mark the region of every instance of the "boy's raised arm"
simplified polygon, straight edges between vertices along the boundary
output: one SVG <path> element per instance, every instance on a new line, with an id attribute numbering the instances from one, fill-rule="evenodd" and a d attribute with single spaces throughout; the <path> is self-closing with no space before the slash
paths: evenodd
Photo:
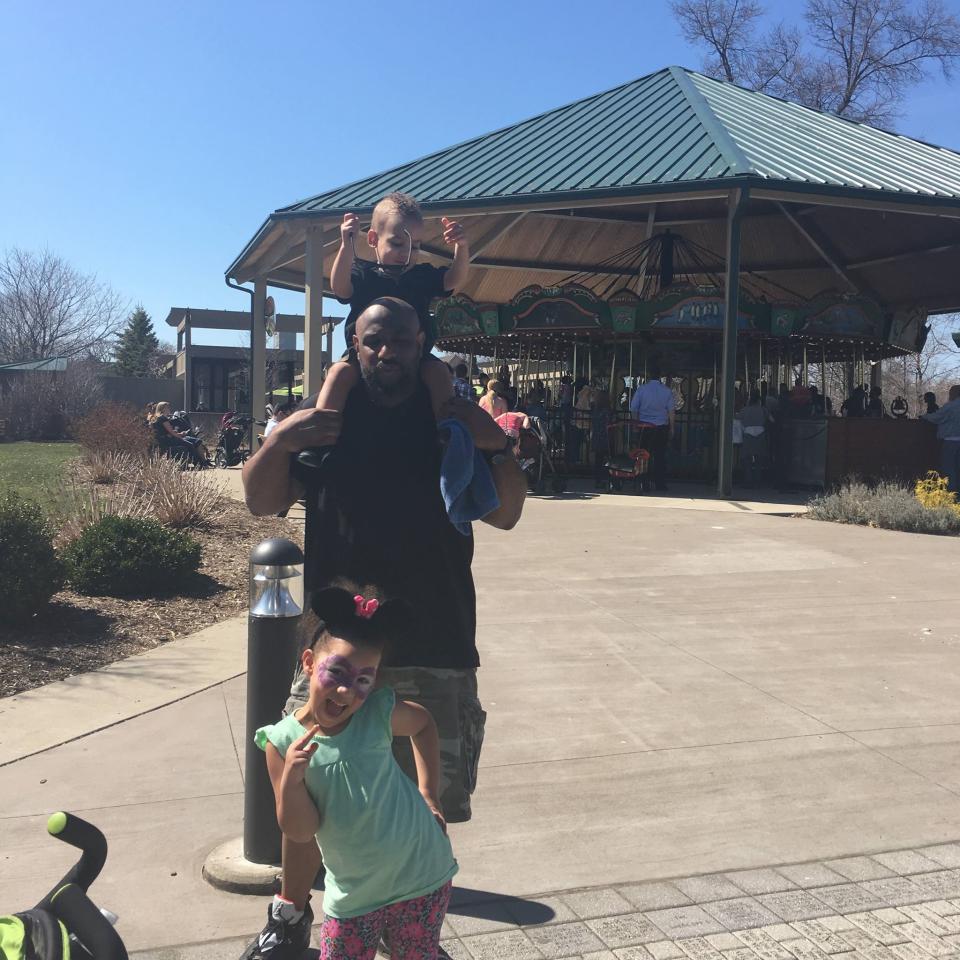
<path id="1" fill-rule="evenodd" d="M 352 297 L 353 291 L 351 273 L 354 261 L 354 253 L 353 238 L 359 228 L 359 219 L 355 214 L 346 213 L 341 226 L 341 246 L 336 256 L 331 272 L 331 289 L 335 296 L 343 300 L 348 300 Z"/>
<path id="2" fill-rule="evenodd" d="M 454 246 L 454 257 L 452 265 L 447 269 L 444 280 L 446 292 L 452 293 L 462 289 L 466 282 L 470 261 L 469 244 L 462 226 L 459 222 L 443 218 L 442 222 L 444 229 L 443 237 L 446 244 Z"/>

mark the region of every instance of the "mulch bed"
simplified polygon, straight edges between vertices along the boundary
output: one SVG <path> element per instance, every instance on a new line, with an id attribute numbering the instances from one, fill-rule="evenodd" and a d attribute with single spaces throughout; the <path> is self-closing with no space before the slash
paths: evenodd
<path id="1" fill-rule="evenodd" d="M 65 590 L 55 595 L 47 611 L 27 626 L 8 630 L 0 624 L 0 696 L 7 696 L 83 672 L 93 670 L 120 659 L 148 650 L 245 611 L 248 603 L 249 556 L 253 547 L 264 538 L 284 536 L 302 545 L 302 526 L 278 517 L 253 517 L 240 502 L 224 498 L 218 519 L 208 529 L 189 531 L 202 545 L 202 565 L 188 594 L 139 600 L 127 598 L 88 597 Z"/>

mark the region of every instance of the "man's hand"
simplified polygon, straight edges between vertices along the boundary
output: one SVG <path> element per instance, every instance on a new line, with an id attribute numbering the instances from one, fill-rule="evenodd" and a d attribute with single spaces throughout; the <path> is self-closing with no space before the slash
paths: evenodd
<path id="1" fill-rule="evenodd" d="M 341 240 L 343 247 L 352 249 L 352 242 L 360 226 L 360 221 L 358 215 L 351 213 L 344 214 L 344 217 L 341 226 Z"/>
<path id="2" fill-rule="evenodd" d="M 319 725 L 314 725 L 301 737 L 293 741 L 286 751 L 283 775 L 283 782 L 288 786 L 303 783 L 308 765 L 319 744 L 313 739 L 320 731 Z"/>
<path id="3" fill-rule="evenodd" d="M 444 217 L 442 220 L 444 242 L 452 246 L 467 243 L 466 239 L 465 232 L 461 224 L 457 221 Z"/>
<path id="4" fill-rule="evenodd" d="M 339 411 L 311 408 L 294 412 L 278 424 L 268 439 L 289 453 L 297 453 L 307 448 L 333 445 L 339 437 L 342 424 L 342 415 Z"/>
<path id="5" fill-rule="evenodd" d="M 462 398 L 452 398 L 445 403 L 440 411 L 438 419 L 455 418 L 465 425 L 471 433 L 475 447 L 480 450 L 496 452 L 504 449 L 506 442 L 506 436 L 503 431 L 487 412 L 469 400 Z"/>

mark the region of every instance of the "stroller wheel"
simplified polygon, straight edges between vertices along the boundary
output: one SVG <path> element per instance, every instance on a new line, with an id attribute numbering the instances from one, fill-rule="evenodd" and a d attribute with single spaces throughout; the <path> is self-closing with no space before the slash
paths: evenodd
<path id="1" fill-rule="evenodd" d="M 225 451 L 222 448 L 218 447 L 214 453 L 214 466 L 220 469 L 225 469 L 227 466 L 227 459 Z"/>

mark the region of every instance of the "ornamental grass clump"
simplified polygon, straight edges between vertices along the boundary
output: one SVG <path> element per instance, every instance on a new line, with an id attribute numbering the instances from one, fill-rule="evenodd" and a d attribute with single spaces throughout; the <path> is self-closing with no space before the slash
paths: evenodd
<path id="1" fill-rule="evenodd" d="M 201 546 L 190 536 L 180 531 L 169 530 L 153 519 L 108 515 L 87 527 L 63 552 L 69 582 L 78 593 L 102 596 L 162 596 L 185 587 L 200 566 Z"/>
<path id="2" fill-rule="evenodd" d="M 885 481 L 872 486 L 859 481 L 848 481 L 835 490 L 809 502 L 807 516 L 812 519 L 874 527 L 893 530 L 941 535 L 954 535 L 960 533 L 960 513 L 946 506 L 926 507 L 908 487 Z"/>
<path id="3" fill-rule="evenodd" d="M 136 469 L 129 475 L 132 485 L 144 499 L 148 514 L 165 525 L 175 529 L 190 528 L 203 528 L 209 526 L 221 512 L 224 495 L 221 483 L 198 471 L 183 470 L 177 461 L 163 456 L 155 455 L 136 462 Z"/>
<path id="4" fill-rule="evenodd" d="M 9 623 L 20 624 L 41 612 L 63 584 L 63 567 L 54 550 L 52 530 L 39 505 L 12 492 L 0 494 L 0 606 L 4 620 Z"/>

